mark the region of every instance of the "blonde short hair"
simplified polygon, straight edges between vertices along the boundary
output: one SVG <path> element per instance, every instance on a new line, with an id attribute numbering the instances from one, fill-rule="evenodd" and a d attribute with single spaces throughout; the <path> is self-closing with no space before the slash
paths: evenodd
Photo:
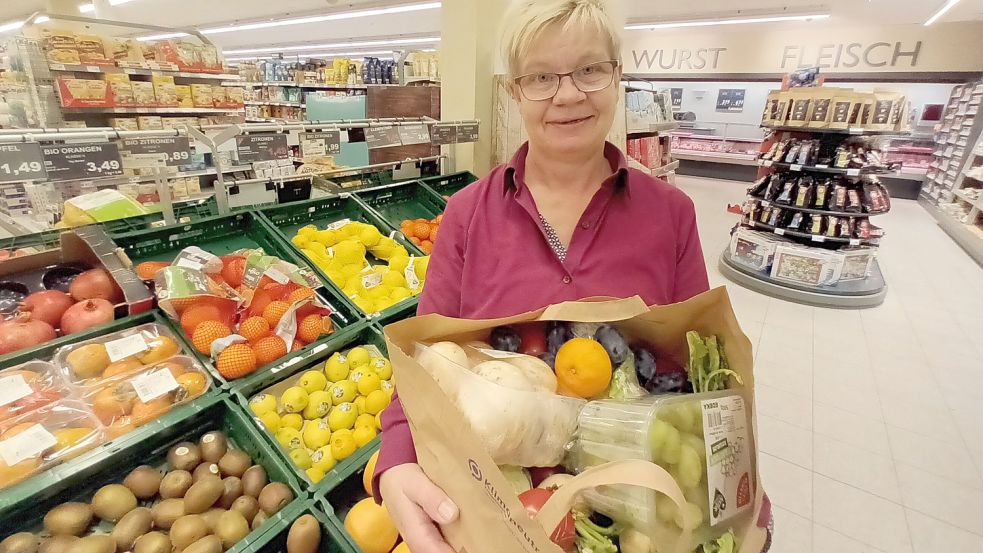
<path id="1" fill-rule="evenodd" d="M 519 61 L 547 27 L 553 24 L 562 24 L 565 31 L 575 26 L 579 26 L 596 29 L 607 37 L 612 59 L 621 60 L 622 32 L 621 17 L 615 14 L 617 10 L 613 0 L 514 0 L 504 17 L 501 47 L 503 58 L 510 78 L 517 76 Z"/>

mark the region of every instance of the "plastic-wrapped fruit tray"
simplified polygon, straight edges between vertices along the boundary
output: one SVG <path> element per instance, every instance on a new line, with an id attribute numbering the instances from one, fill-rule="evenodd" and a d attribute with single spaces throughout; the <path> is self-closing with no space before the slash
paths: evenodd
<path id="1" fill-rule="evenodd" d="M 62 375 L 56 366 L 48 362 L 32 360 L 0 371 L 0 423 L 10 418 L 65 398 L 72 394 L 72 388 Z"/>
<path id="2" fill-rule="evenodd" d="M 56 290 L 67 293 L 73 279 L 91 267 L 81 263 L 68 263 L 48 266 L 3 277 L 0 281 L 0 318 L 7 318 L 15 314 L 20 303 L 31 293 L 46 290 Z"/>

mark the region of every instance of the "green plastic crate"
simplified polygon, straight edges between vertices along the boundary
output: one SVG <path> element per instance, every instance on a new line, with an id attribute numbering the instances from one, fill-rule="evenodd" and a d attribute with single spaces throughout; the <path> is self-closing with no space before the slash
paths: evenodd
<path id="1" fill-rule="evenodd" d="M 459 191 L 474 182 L 479 178 L 469 172 L 464 171 L 450 174 L 424 178 L 419 181 L 424 185 L 429 188 L 442 197 L 446 196 L 448 197 Z"/>
<path id="2" fill-rule="evenodd" d="M 211 217 L 183 225 L 113 235 L 114 240 L 128 255 L 135 264 L 145 261 L 170 261 L 185 247 L 195 245 L 216 255 L 225 255 L 241 249 L 262 247 L 265 252 L 302 267 L 312 268 L 299 253 L 276 236 L 276 232 L 256 212 L 244 212 L 223 216 Z M 317 294 L 328 304 L 332 312 L 331 317 L 336 330 L 341 330 L 362 320 L 360 313 L 337 288 L 322 286 L 316 289 Z M 330 341 L 333 335 L 327 335 L 265 367 L 260 367 L 256 372 L 261 372 L 295 364 L 314 354 L 314 349 Z M 225 387 L 228 383 L 218 372 L 209 358 L 195 351 L 196 356 Z M 177 321 L 168 322 L 178 333 L 183 334 Z M 326 282 L 327 278 L 315 271 L 321 281 Z"/>
<path id="3" fill-rule="evenodd" d="M 446 202 L 443 198 L 432 190 L 423 186 L 417 181 L 411 181 L 356 193 L 356 197 L 372 208 L 388 223 L 391 230 L 399 230 L 403 220 L 411 220 L 419 218 L 432 219 L 443 212 Z"/>
<path id="4" fill-rule="evenodd" d="M 0 238 L 0 250 L 8 250 L 12 252 L 18 249 L 25 248 L 34 248 L 40 251 L 51 249 L 55 249 L 60 247 L 60 235 L 63 230 L 50 230 L 37 233 Z"/>
<path id="5" fill-rule="evenodd" d="M 100 224 L 111 234 L 137 231 L 155 228 L 163 228 L 165 225 L 162 212 L 158 211 L 152 213 L 108 221 Z M 174 207 L 174 215 L 179 224 L 190 222 L 218 215 L 217 203 L 213 196 L 206 199 L 190 202 L 178 202 Z"/>
<path id="6" fill-rule="evenodd" d="M 158 420 L 151 432 L 132 432 L 127 439 L 119 439 L 111 449 L 98 449 L 54 470 L 59 478 L 48 481 L 46 486 L 23 489 L 17 497 L 5 494 L 0 513 L 0 527 L 11 532 L 40 529 L 44 513 L 62 502 L 71 501 L 88 502 L 99 487 L 111 483 L 119 483 L 135 467 L 144 464 L 159 466 L 164 464 L 168 448 L 182 441 L 196 439 L 203 433 L 214 430 L 224 431 L 231 443 L 249 454 L 254 462 L 264 467 L 270 480 L 286 483 L 294 493 L 296 498 L 293 503 L 305 505 L 308 499 L 307 491 L 262 438 L 245 413 L 228 398 L 212 397 L 210 403 L 199 405 L 199 409 L 179 419 L 168 416 L 169 421 Z M 234 552 L 247 551 L 249 544 L 292 515 L 295 510 L 288 506 L 230 550 Z"/>
<path id="7" fill-rule="evenodd" d="M 314 491 L 329 489 L 347 477 L 366 463 L 369 457 L 378 447 L 380 440 L 378 436 L 372 441 L 358 450 L 350 457 L 337 463 L 335 467 L 317 484 L 311 483 L 305 472 L 290 460 L 288 451 L 278 443 L 273 435 L 267 432 L 260 421 L 249 411 L 248 400 L 271 386 L 282 383 L 309 370 L 323 370 L 323 362 L 337 351 L 344 351 L 359 345 L 371 344 L 377 347 L 383 354 L 388 355 L 381 328 L 374 325 L 366 324 L 357 331 L 346 335 L 343 343 L 336 344 L 334 348 L 322 351 L 317 358 L 290 368 L 290 372 L 266 376 L 265 380 L 249 382 L 249 386 L 236 391 L 233 396 L 272 448 L 280 454 L 283 460 L 294 472 L 297 478 Z"/>
<path id="8" fill-rule="evenodd" d="M 264 533 L 249 544 L 240 549 L 240 553 L 287 553 L 287 539 L 291 525 L 301 516 L 309 514 L 315 517 L 320 524 L 321 532 L 321 540 L 316 552 L 321 553 L 356 553 L 349 540 L 344 537 L 339 522 L 332 516 L 325 512 L 323 503 L 319 500 L 312 499 L 303 504 L 287 506 L 292 511 L 285 515 L 283 520 L 272 526 Z"/>
<path id="9" fill-rule="evenodd" d="M 372 224 L 384 233 L 387 229 L 392 230 L 383 218 L 355 195 L 343 195 L 337 197 L 285 204 L 257 211 L 278 231 L 278 236 L 284 247 L 292 249 L 298 257 L 307 259 L 291 241 L 300 228 L 312 224 L 322 228 L 331 223 L 344 219 Z M 385 322 L 393 322 L 416 312 L 417 297 L 411 297 L 370 317 Z M 320 268 L 311 264 L 323 282 L 327 283 L 357 311 L 362 313 L 327 276 Z M 426 255 L 398 232 L 393 238 L 399 243 L 404 246 L 411 255 L 421 256 Z"/>
<path id="10" fill-rule="evenodd" d="M 354 505 L 360 501 L 369 497 L 364 488 L 363 477 L 366 466 L 372 452 L 361 458 L 361 464 L 344 479 L 336 482 L 334 486 L 327 490 L 318 490 L 314 495 L 315 501 L 320 501 L 322 506 L 328 514 L 336 520 L 342 537 L 356 553 L 362 551 L 344 527 L 344 521 L 348 513 Z"/>

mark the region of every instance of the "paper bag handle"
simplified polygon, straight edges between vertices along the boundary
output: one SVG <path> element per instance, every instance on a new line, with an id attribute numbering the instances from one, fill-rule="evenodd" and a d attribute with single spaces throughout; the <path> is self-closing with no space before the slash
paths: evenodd
<path id="1" fill-rule="evenodd" d="M 637 296 L 622 299 L 600 298 L 564 302 L 547 307 L 540 316 L 538 320 L 552 320 L 602 323 L 629 319 L 646 313 L 650 310 L 641 297 Z"/>
<path id="2" fill-rule="evenodd" d="M 640 460 L 624 460 L 606 463 L 586 470 L 558 488 L 534 517 L 549 535 L 560 523 L 573 504 L 578 493 L 586 489 L 604 485 L 625 484 L 641 486 L 664 494 L 670 498 L 684 516 L 686 512 L 683 508 L 686 503 L 682 490 L 667 471 L 654 463 Z M 682 553 L 687 550 L 691 537 L 691 531 L 683 529 L 671 551 Z"/>

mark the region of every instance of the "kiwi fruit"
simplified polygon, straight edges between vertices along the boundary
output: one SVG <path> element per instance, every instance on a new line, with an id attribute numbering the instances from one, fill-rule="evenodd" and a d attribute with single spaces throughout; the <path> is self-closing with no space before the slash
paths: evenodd
<path id="1" fill-rule="evenodd" d="M 219 469 L 224 477 L 232 476 L 241 477 L 250 466 L 252 461 L 249 455 L 243 451 L 239 450 L 228 450 L 218 462 Z"/>
<path id="2" fill-rule="evenodd" d="M 223 479 L 223 492 L 218 501 L 218 506 L 224 509 L 230 509 L 235 500 L 242 496 L 243 492 L 243 486 L 240 478 L 233 476 Z"/>
<path id="3" fill-rule="evenodd" d="M 162 499 L 183 498 L 186 493 L 193 483 L 193 479 L 192 474 L 187 471 L 181 470 L 176 470 L 167 473 L 162 479 L 159 488 L 159 493 Z"/>
<path id="4" fill-rule="evenodd" d="M 251 523 L 251 529 L 254 530 L 262 525 L 268 518 L 265 512 L 259 510 L 253 519 Z"/>
<path id="5" fill-rule="evenodd" d="M 172 470 L 179 470 L 192 471 L 201 461 L 201 454 L 197 445 L 191 442 L 182 442 L 169 449 L 167 456 L 167 461 Z"/>
<path id="6" fill-rule="evenodd" d="M 185 511 L 188 514 L 199 514 L 204 512 L 214 505 L 224 492 L 224 486 L 222 481 L 217 478 L 206 477 L 191 486 L 184 497 Z"/>
<path id="7" fill-rule="evenodd" d="M 203 435 L 199 441 L 199 449 L 203 460 L 212 463 L 217 463 L 226 453 L 228 449 L 228 442 L 226 437 L 222 432 L 216 431 L 212 431 Z"/>
<path id="8" fill-rule="evenodd" d="M 258 499 L 259 495 L 263 488 L 267 485 L 268 481 L 265 469 L 259 465 L 253 465 L 246 470 L 241 477 L 243 485 L 243 490 L 244 494 Z"/>
<path id="9" fill-rule="evenodd" d="M 152 509 L 152 513 L 154 518 L 154 526 L 159 529 L 170 529 L 174 522 L 179 518 L 185 515 L 184 499 L 170 498 L 157 503 Z"/>
<path id="10" fill-rule="evenodd" d="M 197 482 L 207 476 L 212 476 L 217 478 L 221 478 L 218 465 L 214 463 L 204 462 L 196 467 L 193 472 L 192 475 L 193 482 Z"/>
<path id="11" fill-rule="evenodd" d="M 170 540 L 166 534 L 158 531 L 154 531 L 139 537 L 136 541 L 133 549 L 133 553 L 171 553 L 172 549 Z"/>
<path id="12" fill-rule="evenodd" d="M 178 552 L 209 534 L 209 529 L 204 517 L 196 514 L 190 514 L 178 518 L 170 528 L 169 535 L 172 546 Z"/>
<path id="13" fill-rule="evenodd" d="M 310 514 L 305 514 L 292 523 L 289 530 L 286 543 L 287 547 L 287 553 L 317 553 L 321 539 L 321 528 L 316 518 Z"/>
<path id="14" fill-rule="evenodd" d="M 218 523 L 219 517 L 226 511 L 219 508 L 213 508 L 199 515 L 203 517 L 208 527 L 210 533 L 214 534 Z"/>
<path id="15" fill-rule="evenodd" d="M 5 553 L 36 553 L 39 543 L 38 537 L 29 532 L 20 532 L 11 535 L 5 539 L 0 544 L 0 552 Z"/>
<path id="16" fill-rule="evenodd" d="M 147 465 L 141 465 L 136 468 L 127 475 L 122 483 L 139 499 L 149 499 L 158 493 L 163 477 L 157 469 Z"/>
<path id="17" fill-rule="evenodd" d="M 91 503 L 93 511 L 100 519 L 111 522 L 117 522 L 126 514 L 136 508 L 137 504 L 137 498 L 130 489 L 121 484 L 109 484 L 99 489 L 94 495 Z"/>
<path id="18" fill-rule="evenodd" d="M 229 549 L 248 535 L 250 531 L 249 524 L 243 515 L 237 511 L 226 511 L 220 515 L 214 534 L 221 539 L 224 548 Z"/>
<path id="19" fill-rule="evenodd" d="M 231 510 L 239 511 L 247 520 L 252 520 L 259 511 L 258 501 L 254 497 L 247 495 L 243 495 L 236 499 L 231 506 Z"/>
<path id="20" fill-rule="evenodd" d="M 87 530 L 93 519 L 93 508 L 88 504 L 77 502 L 67 502 L 59 505 L 47 512 L 43 524 L 45 529 L 52 535 L 63 535 L 80 536 Z"/>
<path id="21" fill-rule="evenodd" d="M 154 524 L 153 515 L 150 509 L 143 507 L 137 507 L 128 513 L 119 520 L 114 527 L 111 534 L 121 551 L 127 551 L 131 549 L 138 538 L 150 531 Z"/>
<path id="22" fill-rule="evenodd" d="M 221 540 L 217 536 L 211 535 L 202 538 L 184 549 L 182 553 L 222 553 L 223 549 Z"/>
<path id="23" fill-rule="evenodd" d="M 72 546 L 72 553 L 115 553 L 117 547 L 115 541 L 110 535 L 104 534 L 94 534 L 82 538 Z"/>
<path id="24" fill-rule="evenodd" d="M 52 536 L 42 541 L 38 549 L 38 553 L 70 553 L 75 544 L 80 541 L 80 537 L 69 535 Z"/>
<path id="25" fill-rule="evenodd" d="M 268 516 L 272 516 L 288 504 L 294 499 L 294 495 L 290 488 L 284 484 L 279 482 L 273 482 L 266 485 L 262 490 L 259 496 L 258 501 L 260 507 Z"/>

